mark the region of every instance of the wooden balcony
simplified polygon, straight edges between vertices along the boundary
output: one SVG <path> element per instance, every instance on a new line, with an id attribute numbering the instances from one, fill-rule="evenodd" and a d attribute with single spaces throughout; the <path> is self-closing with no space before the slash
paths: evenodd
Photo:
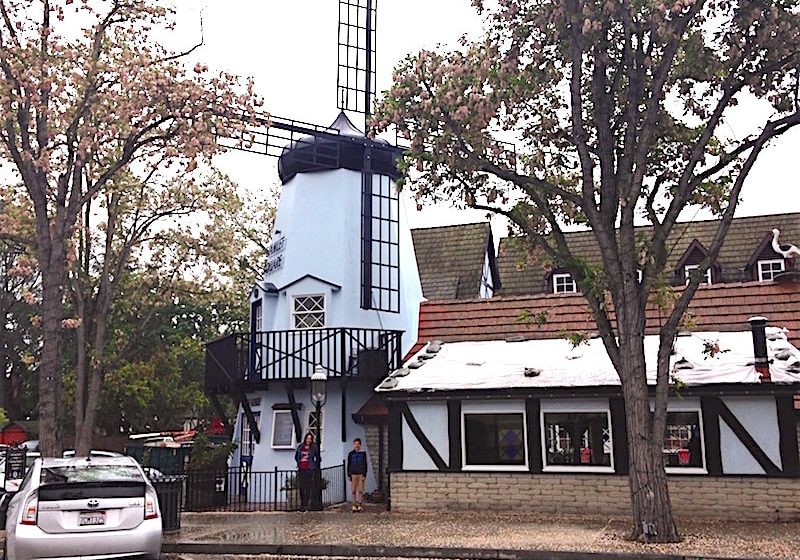
<path id="1" fill-rule="evenodd" d="M 244 392 L 265 388 L 270 381 L 309 379 L 317 365 L 322 366 L 329 378 L 350 377 L 366 378 L 378 380 L 402 364 L 402 331 L 353 328 L 324 328 L 316 329 L 235 333 L 206 344 L 205 392 L 210 395 Z"/>

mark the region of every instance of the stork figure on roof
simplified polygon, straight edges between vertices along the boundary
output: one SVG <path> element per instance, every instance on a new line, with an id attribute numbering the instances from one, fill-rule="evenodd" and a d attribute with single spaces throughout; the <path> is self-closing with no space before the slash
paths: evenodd
<path id="1" fill-rule="evenodd" d="M 773 236 L 772 247 L 775 252 L 794 263 L 795 258 L 800 257 L 800 248 L 792 244 L 781 244 L 779 240 L 780 230 L 776 228 L 772 230 Z"/>

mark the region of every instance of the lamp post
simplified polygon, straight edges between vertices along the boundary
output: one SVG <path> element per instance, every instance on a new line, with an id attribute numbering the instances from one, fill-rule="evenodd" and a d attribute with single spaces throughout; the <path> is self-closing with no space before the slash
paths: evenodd
<path id="1" fill-rule="evenodd" d="M 311 378 L 311 401 L 315 408 L 316 420 L 316 432 L 314 435 L 318 446 L 321 446 L 321 410 L 326 401 L 327 396 L 326 391 L 327 376 L 323 368 L 317 365 Z"/>
<path id="2" fill-rule="evenodd" d="M 317 365 L 311 377 L 310 390 L 312 403 L 315 408 L 316 427 L 314 436 L 317 444 L 320 460 L 319 468 L 314 475 L 314 487 L 313 491 L 314 501 L 314 507 L 311 509 L 322 510 L 322 490 L 321 467 L 321 439 L 322 423 L 321 410 L 326 401 L 327 395 L 327 376 L 322 366 Z"/>

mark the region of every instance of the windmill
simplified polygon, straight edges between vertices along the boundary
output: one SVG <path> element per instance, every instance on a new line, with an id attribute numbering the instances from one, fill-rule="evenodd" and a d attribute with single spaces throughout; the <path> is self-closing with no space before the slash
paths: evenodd
<path id="1" fill-rule="evenodd" d="M 396 162 L 403 150 L 380 138 L 370 138 L 352 124 L 346 113 L 361 115 L 367 131 L 375 99 L 376 37 L 376 0 L 339 0 L 338 20 L 336 106 L 341 112 L 329 127 L 267 114 L 224 114 L 228 118 L 240 118 L 247 123 L 243 136 L 217 138 L 224 147 L 278 158 L 278 173 L 284 187 L 264 276 L 257 289 L 266 294 L 265 305 L 273 305 L 280 285 L 292 285 L 307 277 L 323 279 L 340 293 L 359 287 L 352 308 L 347 308 L 347 334 L 337 333 L 337 361 L 328 374 L 347 377 L 353 373 L 353 352 L 364 358 L 366 351 L 382 350 L 393 364 L 402 359 L 400 333 L 415 331 L 417 306 L 422 296 L 410 236 L 401 244 L 399 193 L 392 183 L 399 177 Z M 291 315 L 284 310 L 266 309 L 250 313 L 259 320 L 251 324 L 251 333 L 245 338 L 220 340 L 207 345 L 206 389 L 213 404 L 221 411 L 214 392 L 235 392 L 256 442 L 261 438 L 247 395 L 266 386 L 266 379 L 290 360 L 298 367 L 286 374 L 295 378 L 309 377 L 304 369 L 325 358 L 304 356 L 303 351 L 315 352 L 319 345 L 312 336 L 306 336 L 305 351 L 285 349 L 299 344 L 279 325 L 266 332 L 262 318 Z M 354 256 L 358 251 L 358 270 L 348 271 L 343 282 L 336 266 L 321 267 L 318 261 L 332 258 L 326 253 L 308 257 L 319 249 L 306 232 L 323 221 L 361 221 L 351 231 L 339 230 L 344 244 L 358 240 L 357 248 L 345 253 Z M 322 213 L 325 197 L 337 188 L 348 201 L 347 220 L 340 215 Z M 282 216 L 283 197 L 294 198 L 294 217 Z M 302 311 L 312 317 L 315 303 L 304 300 Z M 296 413 L 293 420 L 297 434 L 302 430 Z M 249 348 L 247 363 L 236 357 Z M 288 390 L 290 406 L 295 406 L 293 394 Z M 310 212 L 297 214 L 298 205 Z M 401 259 L 407 271 L 401 276 Z M 407 294 L 401 301 L 401 284 Z M 332 207 L 343 201 L 330 199 Z M 346 396 L 343 388 L 343 411 Z"/>
<path id="2" fill-rule="evenodd" d="M 364 133 L 368 130 L 376 93 L 376 0 L 339 0 L 338 26 L 337 107 L 341 113 L 331 126 L 324 126 L 263 113 L 242 116 L 249 124 L 243 137 L 233 138 L 220 137 L 218 142 L 227 148 L 280 158 L 292 149 L 291 163 L 279 162 L 279 174 L 283 182 L 299 168 L 305 171 L 360 167 L 362 172 L 362 205 L 361 308 L 397 312 L 400 295 L 386 280 L 398 267 L 397 222 L 389 213 L 373 211 L 386 208 L 385 199 L 389 198 L 389 207 L 399 204 L 399 195 L 396 189 L 384 189 L 385 185 L 374 185 L 376 171 L 387 171 L 404 151 L 380 139 L 372 139 L 352 126 L 345 112 L 363 115 Z M 361 160 L 356 165 L 354 158 Z"/>

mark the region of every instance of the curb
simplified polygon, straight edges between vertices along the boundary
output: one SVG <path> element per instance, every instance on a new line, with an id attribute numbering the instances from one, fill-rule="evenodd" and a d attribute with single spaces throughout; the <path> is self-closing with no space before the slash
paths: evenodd
<path id="1" fill-rule="evenodd" d="M 261 554 L 295 556 L 351 557 L 453 559 L 478 560 L 753 560 L 741 558 L 723 558 L 688 555 L 634 553 L 557 551 L 516 549 L 485 549 L 449 547 L 411 547 L 368 545 L 363 546 L 353 545 L 260 544 L 248 543 L 227 543 L 195 541 L 164 543 L 161 551 L 165 553 L 180 553 L 212 555 L 257 555 Z"/>

